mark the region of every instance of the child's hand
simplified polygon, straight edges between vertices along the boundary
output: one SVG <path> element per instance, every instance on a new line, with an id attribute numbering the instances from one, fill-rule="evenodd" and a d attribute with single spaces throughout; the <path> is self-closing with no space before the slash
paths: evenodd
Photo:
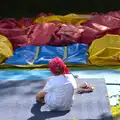
<path id="1" fill-rule="evenodd" d="M 42 98 L 38 101 L 42 104 L 44 104 L 45 103 L 44 98 Z"/>
<path id="2" fill-rule="evenodd" d="M 78 89 L 77 93 L 92 92 L 93 92 L 94 88 L 94 87 L 91 86 L 86 83 L 83 84 L 78 87 Z"/>

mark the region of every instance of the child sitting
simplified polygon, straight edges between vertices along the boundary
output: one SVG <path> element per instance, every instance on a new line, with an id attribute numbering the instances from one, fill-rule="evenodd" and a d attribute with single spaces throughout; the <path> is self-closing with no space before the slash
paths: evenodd
<path id="1" fill-rule="evenodd" d="M 77 89 L 77 84 L 75 79 L 73 75 L 71 74 L 70 73 L 63 61 L 58 57 L 51 60 L 48 65 L 50 69 L 50 70 L 54 75 L 54 76 L 50 78 L 47 82 L 45 86 L 36 96 L 36 100 L 37 100 L 42 103 L 46 102 L 45 103 L 50 110 L 58 110 L 63 111 L 70 110 L 73 102 L 74 96 L 74 90 Z M 89 86 L 86 84 L 80 86 L 82 92 L 88 91 L 88 92 L 93 90 L 91 86 Z"/>

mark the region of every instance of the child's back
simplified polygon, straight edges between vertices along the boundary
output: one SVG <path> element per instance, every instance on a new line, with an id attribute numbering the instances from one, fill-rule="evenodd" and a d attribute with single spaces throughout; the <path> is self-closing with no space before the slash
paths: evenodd
<path id="1" fill-rule="evenodd" d="M 50 108 L 48 109 L 55 110 L 69 110 L 71 108 L 73 101 L 74 89 L 78 88 L 77 87 L 76 81 L 75 81 L 74 77 L 70 74 L 65 74 L 63 75 L 59 75 L 54 77 L 48 81 L 44 89 L 47 93 L 45 96 L 45 101 L 46 105 Z"/>
<path id="2" fill-rule="evenodd" d="M 78 88 L 77 87 L 76 81 L 72 74 L 70 74 L 70 72 L 64 63 L 60 58 L 55 58 L 51 60 L 48 65 L 50 69 L 50 70 L 55 76 L 49 80 L 48 81 L 43 90 L 40 91 L 36 96 L 36 100 L 40 101 L 41 103 L 45 103 L 49 108 L 51 110 L 62 110 L 60 111 L 70 110 L 70 109 L 72 105 L 73 101 L 74 90 Z M 93 88 L 90 86 L 86 84 L 84 84 L 80 86 L 80 89 L 82 89 L 77 91 L 81 92 L 88 92 L 93 91 Z"/>

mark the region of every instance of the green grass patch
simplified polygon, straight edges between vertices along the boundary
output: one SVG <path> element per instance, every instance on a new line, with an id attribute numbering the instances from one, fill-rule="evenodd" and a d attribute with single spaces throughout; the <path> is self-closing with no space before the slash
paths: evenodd
<path id="1" fill-rule="evenodd" d="M 71 70 L 120 70 L 120 66 L 69 66 L 68 68 Z M 9 66 L 11 67 L 0 67 L 0 70 L 49 70 L 49 68 L 45 66 L 37 67 L 39 66 L 33 67 L 28 67 L 30 66 L 26 67 L 22 66 L 24 67 Z"/>

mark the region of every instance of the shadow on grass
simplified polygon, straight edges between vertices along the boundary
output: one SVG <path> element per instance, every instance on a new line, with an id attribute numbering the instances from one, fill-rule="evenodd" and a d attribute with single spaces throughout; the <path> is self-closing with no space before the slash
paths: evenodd
<path id="1" fill-rule="evenodd" d="M 46 82 L 47 81 L 39 80 L 23 80 L 9 81 L 0 80 L 0 96 L 3 96 L 3 94 L 5 98 L 5 96 L 9 96 L 13 95 L 12 96 L 16 94 L 23 95 L 34 95 L 42 89 Z"/>
<path id="2" fill-rule="evenodd" d="M 58 119 L 62 120 L 62 118 L 59 118 L 60 116 L 65 118 L 63 119 L 68 119 L 64 116 L 68 113 L 68 115 L 70 111 L 43 111 L 42 113 L 41 108 L 43 105 L 39 103 L 36 103 L 36 105 L 35 103 L 31 109 L 31 113 L 34 115 L 26 120 L 46 120 L 47 118 L 47 120 L 51 118 L 57 117 L 59 117 L 55 119 L 57 120 Z M 105 113 L 101 115 L 98 119 L 93 119 L 96 120 L 113 120 L 113 117 L 108 115 L 106 114 L 108 113 Z M 77 120 L 79 119 L 75 119 L 75 115 L 74 118 L 74 120 Z M 69 119 L 72 120 L 73 118 Z M 79 118 L 82 120 L 84 119 Z M 89 118 L 88 120 L 90 120 Z"/>
<path id="3" fill-rule="evenodd" d="M 39 103 L 36 103 L 36 105 L 35 103 L 31 109 L 31 112 L 34 116 L 31 117 L 26 120 L 45 120 L 51 118 L 62 116 L 63 116 L 69 112 L 70 111 L 43 111 L 42 113 L 41 108 L 43 105 Z"/>
<path id="4" fill-rule="evenodd" d="M 4 98 L 7 97 L 9 98 L 13 96 L 20 95 L 24 98 L 22 99 L 27 99 L 28 101 L 29 96 L 32 97 L 30 96 L 34 97 L 36 93 L 42 89 L 46 82 L 47 81 L 39 80 L 24 80 L 10 81 L 6 81 L 2 80 L 4 81 L 0 81 L 0 98 L 6 99 Z M 27 119 L 30 120 L 43 120 L 56 117 L 63 116 L 68 113 L 68 111 L 64 112 L 60 112 L 56 111 L 52 112 L 47 111 L 43 112 L 40 111 L 41 105 L 37 103 L 31 108 L 31 114 L 32 112 L 33 116 Z M 107 115 L 108 114 L 104 114 L 100 116 L 100 120 L 113 120 L 112 117 Z M 73 117 L 75 117 L 74 115 Z"/>

